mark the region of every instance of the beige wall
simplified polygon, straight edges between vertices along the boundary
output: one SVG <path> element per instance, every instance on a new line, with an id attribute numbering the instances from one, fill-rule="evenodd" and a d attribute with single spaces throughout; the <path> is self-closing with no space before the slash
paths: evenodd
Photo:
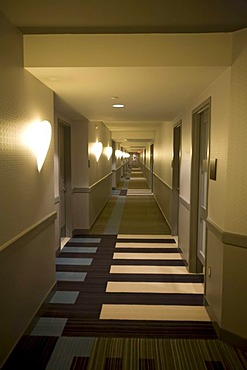
<path id="1" fill-rule="evenodd" d="M 247 132 L 247 29 L 233 34 L 233 61 L 231 77 L 231 96 L 228 155 L 227 168 L 227 175 L 225 219 L 224 231 L 240 235 L 245 236 L 245 243 L 242 248 L 236 245 L 224 244 L 224 273 L 223 290 L 222 327 L 242 337 L 247 338 L 247 319 L 246 315 L 247 299 L 246 291 L 247 281 L 246 267 L 247 255 L 247 191 L 246 187 L 247 181 L 247 146 L 246 144 Z"/>
<path id="2" fill-rule="evenodd" d="M 0 229 L 0 289 L 2 298 L 0 308 L 1 323 L 0 330 L 0 366 L 27 326 L 41 303 L 55 282 L 54 224 L 55 215 L 54 208 L 54 183 L 53 172 L 54 168 L 53 155 L 53 139 L 44 165 L 40 173 L 37 170 L 35 157 L 22 141 L 22 134 L 33 121 L 40 120 L 49 120 L 53 126 L 53 93 L 35 78 L 22 68 L 22 35 L 0 14 L 0 48 L 2 52 L 0 60 L 0 149 L 1 153 L 0 160 Z"/>
<path id="3" fill-rule="evenodd" d="M 226 207 L 225 230 L 235 233 L 247 235 L 247 148 L 246 142 L 247 138 L 247 53 L 247 29 L 233 34 L 233 59 L 231 79 L 231 102 L 229 139 L 227 174 L 227 190 Z"/>
<path id="4" fill-rule="evenodd" d="M 163 122 L 155 133 L 154 156 L 154 173 L 163 181 L 170 187 L 172 186 L 172 169 L 171 164 L 173 156 L 173 125 L 169 122 Z"/>
<path id="5" fill-rule="evenodd" d="M 225 233 L 233 233 L 237 235 L 247 236 L 247 215 L 246 166 L 247 148 L 246 144 L 247 130 L 247 30 L 233 34 L 233 64 L 212 84 L 203 92 L 175 119 L 174 124 L 182 118 L 182 154 L 180 188 L 180 196 L 187 205 L 180 204 L 179 232 L 179 242 L 186 258 L 189 252 L 189 246 L 188 229 L 190 222 L 190 194 L 191 137 L 192 111 L 204 101 L 211 96 L 211 123 L 210 146 L 210 157 L 218 160 L 216 181 L 209 180 L 208 207 L 208 220 L 213 226 L 207 233 L 206 295 L 207 300 L 220 328 L 241 337 L 247 338 L 246 329 L 247 325 L 245 312 L 247 304 L 246 296 L 243 291 L 243 287 L 247 285 L 247 278 L 244 267 L 244 262 L 247 258 L 247 249 L 234 245 L 230 245 L 223 242 Z M 210 266 L 211 276 L 207 273 Z"/>
<path id="6" fill-rule="evenodd" d="M 112 183 L 112 156 L 108 159 L 106 154 L 105 149 L 112 146 L 111 134 L 108 128 L 101 122 L 89 122 L 88 129 L 88 153 L 90 161 L 89 176 L 89 223 L 90 227 L 91 227 L 111 195 Z M 98 161 L 96 160 L 95 156 L 92 152 L 92 147 L 95 142 L 101 142 L 103 145 L 103 151 Z"/>
<path id="7" fill-rule="evenodd" d="M 191 153 L 191 137 L 192 115 L 192 111 L 210 96 L 212 100 L 211 111 L 211 127 L 210 150 L 210 157 L 218 159 L 217 174 L 217 182 L 210 181 L 209 186 L 209 190 L 208 217 L 219 226 L 223 227 L 225 218 L 221 215 L 225 213 L 226 179 L 227 153 L 228 143 L 229 110 L 230 100 L 230 86 L 231 70 L 229 68 L 212 84 L 203 92 L 174 120 L 174 124 L 182 119 L 182 141 L 181 145 L 182 149 L 181 164 L 180 187 L 180 196 L 190 205 L 190 201 Z"/>
<path id="8" fill-rule="evenodd" d="M 243 338 L 247 338 L 247 320 L 246 316 L 247 298 L 244 290 L 247 285 L 246 265 L 247 257 L 247 206 L 247 192 L 246 188 L 247 178 L 246 164 L 247 150 L 246 143 L 247 129 L 247 30 L 233 33 L 233 62 L 229 76 L 230 93 L 226 96 L 229 103 L 228 116 L 228 130 L 223 130 L 213 137 L 215 148 L 219 147 L 224 155 L 222 163 L 224 167 L 224 174 L 216 181 L 220 184 L 211 183 L 210 188 L 209 218 L 221 229 L 220 240 L 215 238 L 213 243 L 211 234 L 208 230 L 208 241 L 207 245 L 208 255 L 207 267 L 212 267 L 212 277 L 206 276 L 206 294 L 209 302 L 219 320 L 220 327 L 225 330 Z M 230 241 L 226 244 L 228 233 L 233 233 L 235 244 L 231 245 Z M 242 236 L 242 246 L 238 245 L 236 236 Z M 225 139 L 220 137 L 225 134 Z M 222 213 L 220 221 L 220 209 Z"/>
<path id="9" fill-rule="evenodd" d="M 77 232 L 87 232 L 90 228 L 111 195 L 112 181 L 112 157 L 108 159 L 104 150 L 107 146 L 112 146 L 111 133 L 102 122 L 90 122 L 85 118 L 79 121 L 73 121 L 71 128 L 72 128 L 72 186 L 73 190 L 72 199 L 72 229 Z M 103 152 L 98 161 L 93 153 L 93 144 L 96 142 L 102 142 L 103 146 Z"/>
<path id="10" fill-rule="evenodd" d="M 104 151 L 105 148 L 112 145 L 111 138 L 111 133 L 102 122 L 89 122 L 89 131 L 88 138 L 90 166 L 89 171 L 89 186 L 93 185 L 100 180 L 111 173 L 112 169 L 112 158 L 108 159 Z M 96 142 L 102 142 L 103 146 L 103 152 L 97 163 L 95 156 L 92 152 L 92 145 Z"/>
<path id="11" fill-rule="evenodd" d="M 88 149 L 89 121 L 85 118 L 80 119 L 82 120 L 73 121 L 72 125 L 71 140 L 71 155 L 72 169 L 71 167 L 72 173 L 72 188 L 81 188 L 86 187 L 86 188 L 90 185 L 88 171 L 89 171 L 88 166 Z"/>
<path id="12" fill-rule="evenodd" d="M 171 207 L 172 203 L 172 168 L 171 166 L 173 154 L 173 125 L 169 122 L 162 122 L 158 128 L 155 132 L 154 144 L 153 167 L 153 192 L 156 200 L 164 216 L 170 227 L 171 227 L 172 215 Z"/>
<path id="13" fill-rule="evenodd" d="M 71 180 L 72 186 L 71 209 L 71 216 L 72 232 L 87 232 L 107 201 L 111 193 L 112 158 L 108 159 L 105 153 L 102 154 L 98 162 L 92 152 L 92 144 L 97 141 L 102 142 L 104 148 L 112 145 L 111 135 L 110 132 L 102 122 L 90 122 L 84 117 L 77 117 L 77 120 L 73 119 L 75 113 L 71 111 L 67 111 L 67 106 L 63 107 L 60 102 L 58 111 L 55 112 L 56 124 L 56 131 L 58 131 L 58 119 L 68 123 L 71 129 Z M 58 145 L 56 145 L 55 161 L 56 177 L 56 182 L 55 189 L 56 197 L 59 197 L 58 180 L 59 176 L 58 159 Z M 59 229 L 57 226 L 56 231 L 56 239 L 59 243 Z M 59 213 L 59 199 L 56 205 Z"/>

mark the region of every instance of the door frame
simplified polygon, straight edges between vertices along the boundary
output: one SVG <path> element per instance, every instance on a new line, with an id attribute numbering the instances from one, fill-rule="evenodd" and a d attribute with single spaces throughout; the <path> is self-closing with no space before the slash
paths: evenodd
<path id="1" fill-rule="evenodd" d="M 204 110 L 208 109 L 208 119 L 209 129 L 208 142 L 209 152 L 208 165 L 210 160 L 210 141 L 211 133 L 210 135 L 211 117 L 211 97 L 209 97 L 196 108 L 192 112 L 192 147 L 191 170 L 190 200 L 190 235 L 189 239 L 190 241 L 189 266 L 189 272 L 199 273 L 203 272 L 203 266 L 197 255 L 198 241 L 198 235 L 199 201 L 200 163 L 200 115 Z M 209 183 L 209 177 L 207 180 L 207 188 Z M 205 260 L 206 256 L 207 251 L 205 251 Z"/>
<path id="2" fill-rule="evenodd" d="M 72 194 L 71 171 L 71 126 L 63 120 L 58 119 L 58 159 L 60 164 L 60 137 L 59 132 L 61 126 L 64 130 L 64 152 L 65 164 L 66 178 L 66 182 L 65 187 L 66 185 L 65 206 L 66 209 L 65 214 L 65 235 L 63 236 L 61 235 L 60 222 L 59 223 L 59 229 L 60 241 L 62 237 L 72 237 Z M 60 165 L 58 167 L 58 182 L 60 178 Z M 59 189 L 59 198 L 60 196 L 60 183 L 58 183 Z M 59 215 L 59 221 L 61 216 Z M 60 207 L 59 210 L 60 213 Z"/>
<path id="3" fill-rule="evenodd" d="M 174 125 L 173 130 L 173 154 L 172 167 L 173 171 L 172 178 L 172 202 L 171 229 L 172 235 L 179 235 L 179 196 L 180 174 L 181 159 L 182 151 L 182 119 Z"/>

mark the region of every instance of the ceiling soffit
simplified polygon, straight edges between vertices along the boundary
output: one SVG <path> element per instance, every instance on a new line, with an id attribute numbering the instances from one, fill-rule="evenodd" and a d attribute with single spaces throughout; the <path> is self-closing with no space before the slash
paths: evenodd
<path id="1" fill-rule="evenodd" d="M 219 33 L 217 34 L 158 34 L 106 35 L 28 35 L 24 36 L 24 67 L 31 67 L 46 68 L 51 67 L 117 67 L 180 66 L 225 66 L 231 64 L 232 51 L 231 47 L 232 35 L 225 33 Z"/>

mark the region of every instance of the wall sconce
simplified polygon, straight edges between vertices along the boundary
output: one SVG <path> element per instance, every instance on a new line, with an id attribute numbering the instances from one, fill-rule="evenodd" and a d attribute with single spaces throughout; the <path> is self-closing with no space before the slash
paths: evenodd
<path id="1" fill-rule="evenodd" d="M 109 160 L 111 158 L 113 150 L 112 147 L 109 146 L 104 148 L 104 152 L 108 159 Z"/>
<path id="2" fill-rule="evenodd" d="M 125 152 L 123 152 L 123 158 L 127 159 L 128 158 L 130 157 L 130 154 Z"/>
<path id="3" fill-rule="evenodd" d="M 122 151 L 117 149 L 116 151 L 115 149 L 115 154 L 116 158 L 119 158 L 117 159 L 122 158 L 123 154 L 123 152 Z"/>
<path id="4" fill-rule="evenodd" d="M 102 153 L 103 149 L 103 144 L 100 142 L 95 142 L 92 147 L 92 152 L 95 156 L 97 163 Z"/>
<path id="5" fill-rule="evenodd" d="M 42 168 L 48 152 L 50 146 L 52 134 L 52 128 L 50 122 L 46 120 L 34 122 L 25 130 L 23 137 L 24 143 L 32 150 L 36 157 L 37 163 L 37 168 L 40 173 Z"/>

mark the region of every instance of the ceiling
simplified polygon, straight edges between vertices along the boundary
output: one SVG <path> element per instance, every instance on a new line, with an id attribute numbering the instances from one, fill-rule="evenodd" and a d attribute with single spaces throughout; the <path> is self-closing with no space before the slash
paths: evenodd
<path id="1" fill-rule="evenodd" d="M 141 55 L 140 44 L 133 45 L 131 50 L 124 54 L 119 45 L 109 52 L 109 60 L 114 59 L 116 54 L 121 55 L 121 61 L 117 63 L 101 63 L 107 48 L 107 43 L 99 45 L 101 57 L 91 56 L 93 45 L 87 53 L 91 59 L 86 66 L 75 63 L 67 64 L 27 65 L 28 70 L 56 93 L 58 104 L 69 110 L 75 120 L 82 115 L 91 120 L 104 122 L 119 141 L 126 139 L 136 140 L 135 145 L 143 146 L 146 141 L 153 138 L 152 133 L 160 122 L 173 120 L 185 106 L 211 83 L 228 67 L 230 63 L 193 63 L 193 51 L 188 48 L 186 52 L 192 54 L 191 62 L 179 62 L 185 55 L 174 54 L 173 63 L 159 63 L 159 53 L 156 54 L 156 61 L 149 63 L 148 55 L 153 53 L 152 44 L 145 43 L 145 38 L 142 47 L 146 51 L 142 58 L 132 63 L 130 55 L 136 51 Z M 97 35 L 112 34 L 141 34 L 147 38 L 150 34 L 169 33 L 190 33 L 233 32 L 247 27 L 247 0 L 209 0 L 205 1 L 191 0 L 126 0 L 122 2 L 115 0 L 62 0 L 58 1 L 44 0 L 0 0 L 0 9 L 13 24 L 24 34 L 93 34 Z M 112 108 L 112 103 L 124 103 L 126 108 L 120 109 Z M 60 48 L 65 56 L 69 52 L 65 43 L 61 43 Z M 169 54 L 178 47 L 176 42 L 169 45 Z M 143 136 L 142 132 L 150 132 L 150 137 Z M 212 53 L 218 53 L 217 49 Z"/>

